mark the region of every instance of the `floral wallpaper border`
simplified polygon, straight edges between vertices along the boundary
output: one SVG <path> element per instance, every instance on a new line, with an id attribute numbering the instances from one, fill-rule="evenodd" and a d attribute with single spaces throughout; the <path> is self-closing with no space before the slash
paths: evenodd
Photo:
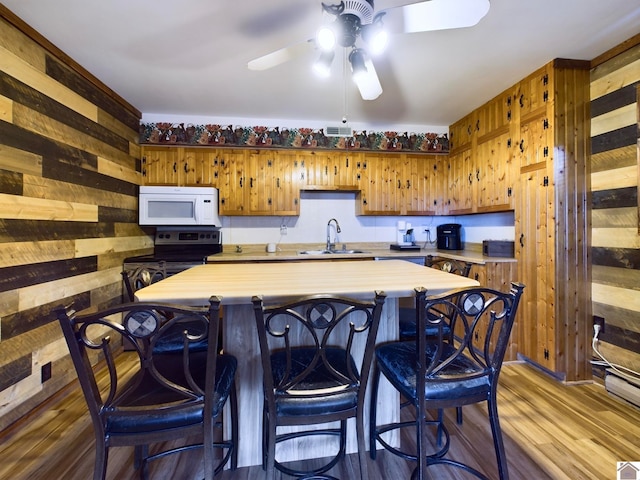
<path id="1" fill-rule="evenodd" d="M 450 149 L 447 134 L 395 132 L 391 131 L 382 132 L 360 131 L 349 137 L 326 136 L 323 129 L 270 127 L 262 126 L 245 127 L 228 125 L 224 126 L 214 124 L 198 125 L 179 123 L 157 122 L 159 123 L 140 123 L 140 144 L 180 145 L 225 146 L 305 148 L 313 148 L 400 151 L 408 151 L 430 153 L 446 153 Z"/>

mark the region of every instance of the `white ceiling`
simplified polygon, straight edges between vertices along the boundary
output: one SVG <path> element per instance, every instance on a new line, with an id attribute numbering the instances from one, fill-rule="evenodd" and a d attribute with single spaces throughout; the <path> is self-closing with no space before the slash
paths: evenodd
<path id="1" fill-rule="evenodd" d="M 310 69 L 316 55 L 301 57 L 266 71 L 248 71 L 247 61 L 312 37 L 322 19 L 320 0 L 248 0 L 226 1 L 204 0 L 106 0 L 3 0 L 4 5 L 150 118 L 174 115 L 187 119 L 196 116 L 210 118 L 216 123 L 227 123 L 227 119 L 261 119 L 261 124 L 292 126 L 339 125 L 345 112 L 351 125 L 384 126 L 447 126 L 555 57 L 590 60 L 640 32 L 640 0 L 491 0 L 490 12 L 473 28 L 394 35 L 386 55 L 374 62 L 385 92 L 375 101 L 362 101 L 353 83 L 343 73 L 343 61 L 334 61 L 331 79 L 318 80 Z M 376 10 L 414 2 L 403 0 L 376 0 Z"/>

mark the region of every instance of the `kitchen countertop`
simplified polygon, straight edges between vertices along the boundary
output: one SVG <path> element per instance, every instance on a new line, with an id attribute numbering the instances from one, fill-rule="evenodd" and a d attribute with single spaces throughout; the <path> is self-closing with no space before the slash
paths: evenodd
<path id="1" fill-rule="evenodd" d="M 488 262 L 516 262 L 514 257 L 491 257 L 482 255 L 482 244 L 468 244 L 464 250 L 439 250 L 431 246 L 418 250 L 406 251 L 392 250 L 389 243 L 354 242 L 346 244 L 346 249 L 353 250 L 362 250 L 364 253 L 316 254 L 301 254 L 300 251 L 311 250 L 323 250 L 326 246 L 322 244 L 279 244 L 275 253 L 267 253 L 265 244 L 224 245 L 223 252 L 207 257 L 207 263 L 250 262 L 275 261 L 304 261 L 327 260 L 367 260 L 377 258 L 396 258 L 400 259 L 433 255 L 481 264 Z M 343 244 L 339 243 L 336 249 L 341 249 Z M 241 251 L 236 250 L 240 247 Z"/>

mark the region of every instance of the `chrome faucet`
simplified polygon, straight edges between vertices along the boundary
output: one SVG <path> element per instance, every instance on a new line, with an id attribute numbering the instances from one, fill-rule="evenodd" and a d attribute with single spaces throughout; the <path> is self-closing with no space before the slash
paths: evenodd
<path id="1" fill-rule="evenodd" d="M 335 243 L 333 244 L 332 245 L 330 236 L 331 230 L 331 223 L 335 221 L 336 234 L 336 238 L 334 238 L 334 242 L 337 238 L 337 234 L 341 232 L 341 230 L 338 222 L 336 218 L 332 218 L 328 221 L 327 226 L 327 233 L 326 250 L 333 250 Z"/>

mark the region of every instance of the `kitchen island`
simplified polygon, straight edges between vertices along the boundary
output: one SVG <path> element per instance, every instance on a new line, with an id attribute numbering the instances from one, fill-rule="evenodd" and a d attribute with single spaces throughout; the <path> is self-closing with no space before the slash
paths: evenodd
<path id="1" fill-rule="evenodd" d="M 416 287 L 424 287 L 432 295 L 453 289 L 478 285 L 477 281 L 400 260 L 377 261 L 367 260 L 347 260 L 336 262 L 318 261 L 239 263 L 222 263 L 197 266 L 137 291 L 136 296 L 138 301 L 169 302 L 190 305 L 206 305 L 211 295 L 222 297 L 223 313 L 223 347 L 226 353 L 234 354 L 239 360 L 237 376 L 239 419 L 239 436 L 238 467 L 261 464 L 262 367 L 251 299 L 255 295 L 262 295 L 267 303 L 278 302 L 301 296 L 320 293 L 345 295 L 362 299 L 372 299 L 376 290 L 385 292 L 387 297 L 377 338 L 378 342 L 396 339 L 398 335 L 397 311 L 399 298 L 412 296 Z M 378 400 L 381 423 L 399 419 L 399 400 L 397 391 L 382 382 Z M 305 458 L 328 456 L 332 452 L 317 445 L 307 449 L 291 445 L 279 445 L 278 459 L 297 460 L 299 451 Z M 356 452 L 355 425 L 350 422 L 347 452 Z M 365 426 L 369 419 L 365 411 Z"/>

